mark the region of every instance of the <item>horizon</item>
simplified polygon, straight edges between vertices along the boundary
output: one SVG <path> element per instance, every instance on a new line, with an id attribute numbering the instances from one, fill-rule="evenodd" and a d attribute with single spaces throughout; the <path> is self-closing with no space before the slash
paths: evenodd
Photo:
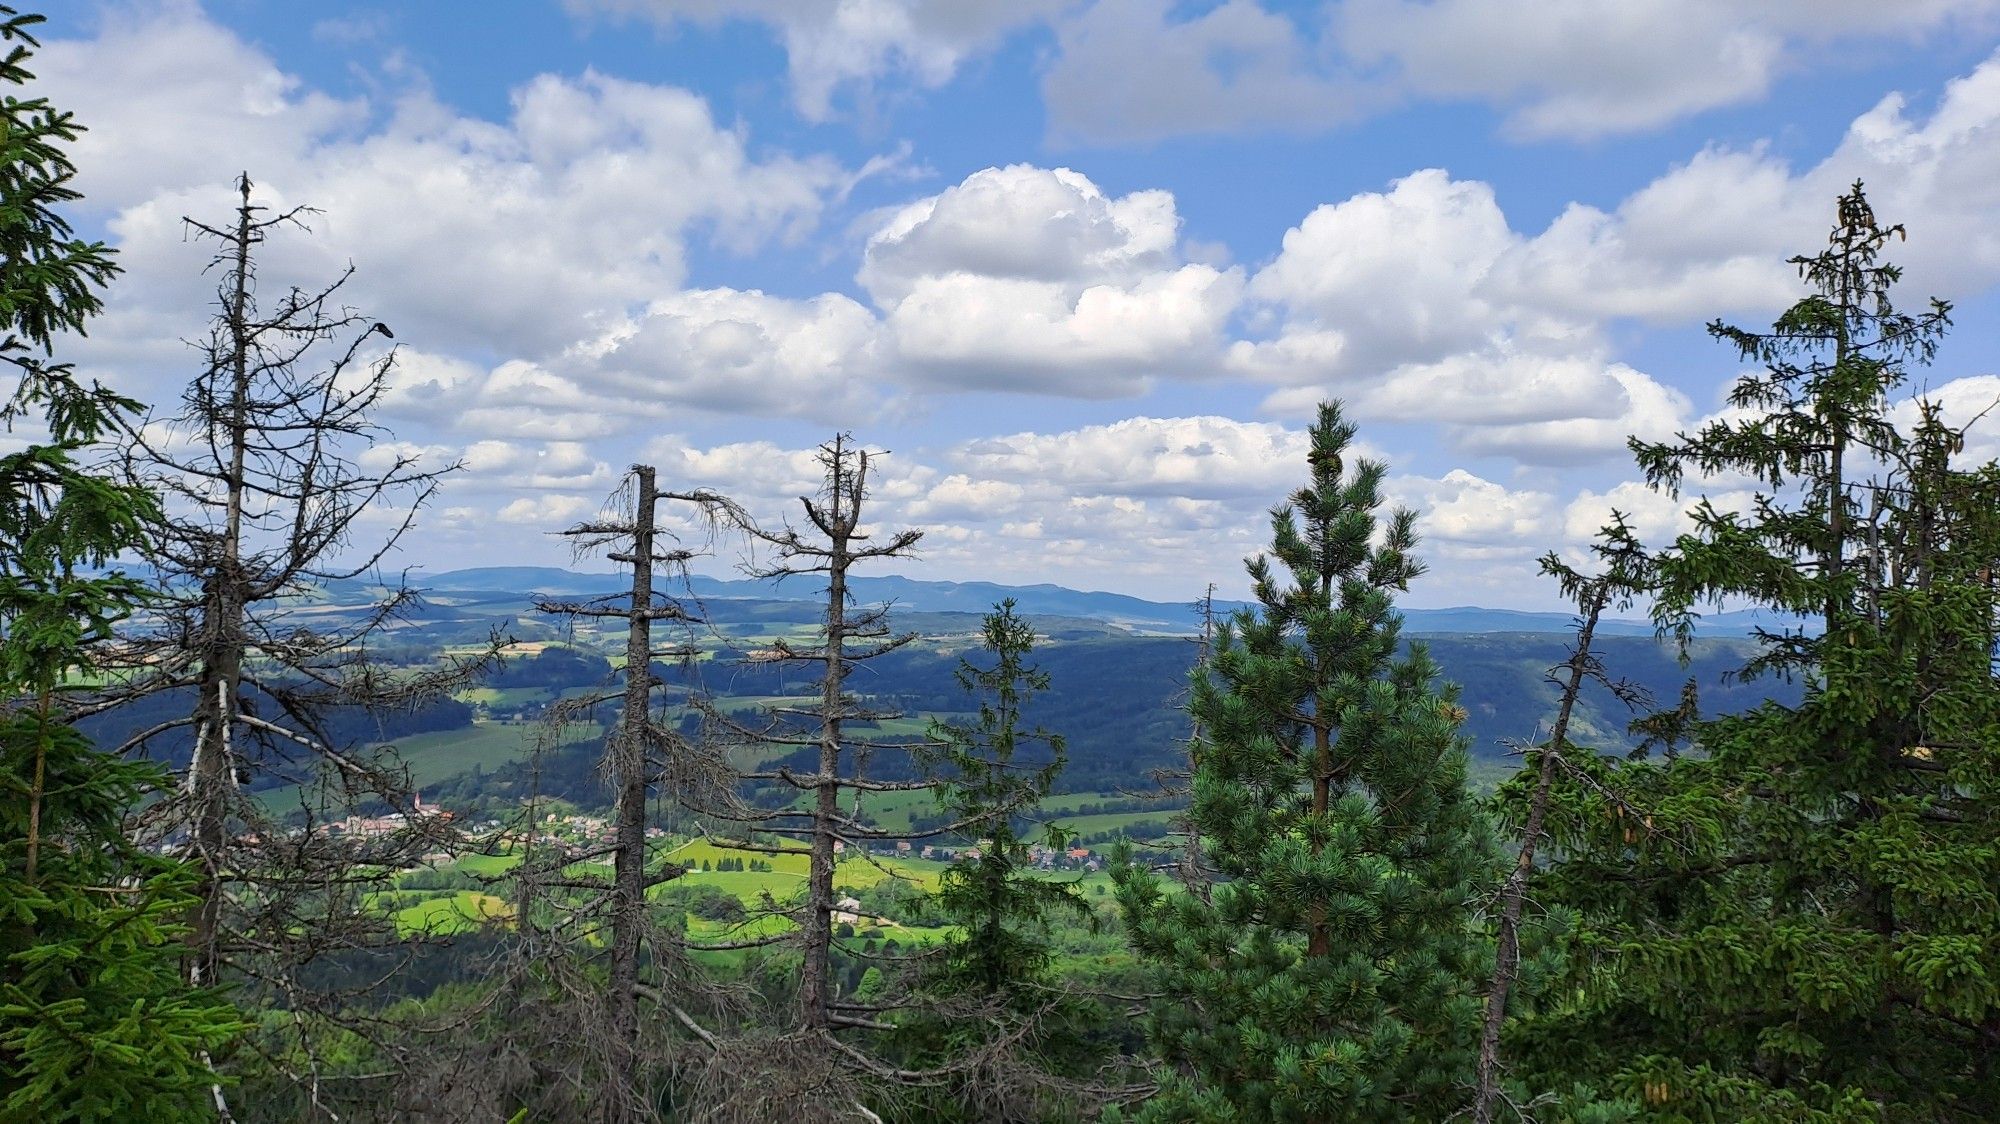
<path id="1" fill-rule="evenodd" d="M 971 579 L 934 579 L 898 573 L 856 575 L 851 581 L 861 586 L 881 580 L 945 587 L 990 586 L 1003 592 L 1050 590 L 1082 596 L 1132 600 L 1163 609 L 1196 609 L 1201 600 L 1158 600 L 1110 590 L 1080 588 L 1048 582 L 1023 584 Z M 1574 620 L 1575 609 L 1523 609 L 1467 603 L 1443 605 L 1412 605 L 1398 601 L 1396 612 L 1429 616 L 1464 613 Z M 412 569 L 407 576 L 419 579 L 526 569 L 552 571 L 575 577 L 625 581 L 628 575 L 622 571 L 585 571 L 556 566 L 481 565 L 434 571 Z M 1746 622 L 1782 619 L 1762 608 L 1726 609 L 1708 606 L 1697 614 L 1697 619 L 1730 621 L 1729 628 L 1742 627 Z M 779 579 L 696 572 L 689 576 L 743 585 L 778 585 Z M 1651 616 L 1606 612 L 1600 620 L 1606 625 L 1654 627 Z M 1231 610 L 1255 604 L 1244 599 L 1217 599 L 1216 604 Z M 911 611 L 977 614 L 979 609 L 916 609 Z M 781 600 L 815 601 L 818 593 L 808 592 L 803 596 Z M 1029 610 L 1023 610 L 1029 616 L 1041 615 Z"/>

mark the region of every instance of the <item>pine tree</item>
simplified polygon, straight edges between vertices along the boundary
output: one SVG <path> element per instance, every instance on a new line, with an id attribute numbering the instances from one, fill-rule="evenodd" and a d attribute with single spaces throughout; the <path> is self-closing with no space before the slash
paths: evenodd
<path id="1" fill-rule="evenodd" d="M 833 969 L 832 921 L 838 849 L 874 840 L 908 838 L 858 821 L 861 793 L 909 791 L 928 787 L 923 781 L 883 782 L 864 776 L 869 755 L 890 744 L 854 736 L 851 726 L 900 717 L 900 712 L 876 710 L 850 688 L 849 678 L 857 668 L 914 642 L 917 634 L 891 632 L 888 605 L 856 605 L 849 583 L 855 565 L 910 556 L 923 532 L 905 529 L 878 540 L 861 518 L 870 487 L 871 454 L 843 432 L 821 446 L 817 458 L 824 475 L 818 497 L 799 497 L 810 530 L 787 525 L 776 531 L 741 520 L 746 533 L 775 552 L 772 562 L 750 570 L 753 577 L 768 580 L 803 575 L 825 576 L 824 613 L 816 642 L 799 648 L 782 639 L 750 659 L 773 665 L 803 664 L 817 669 L 819 697 L 812 706 L 783 709 L 782 722 L 757 730 L 711 709 L 710 718 L 735 735 L 813 753 L 815 767 L 809 772 L 782 765 L 745 771 L 741 779 L 783 785 L 804 795 L 798 806 L 771 809 L 748 807 L 704 807 L 699 810 L 735 820 L 776 835 L 804 837 L 809 858 L 805 900 L 796 912 L 797 942 L 801 952 L 798 1031 L 820 1037 L 836 1028 L 873 1029 L 877 1025 L 862 1012 L 840 1009 Z M 730 845 L 749 851 L 796 854 L 798 849 L 742 840 Z M 850 815 L 840 808 L 843 793 L 856 799 Z"/>
<path id="2" fill-rule="evenodd" d="M 1902 228 L 1880 225 L 1858 184 L 1842 197 L 1827 249 L 1795 260 L 1811 292 L 1761 334 L 1715 323 L 1710 330 L 1765 369 L 1738 382 L 1731 400 L 1744 414 L 1634 452 L 1654 485 L 1677 490 L 1692 475 L 1738 472 L 1759 482 L 1758 499 L 1742 514 L 1696 504 L 1693 529 L 1658 555 L 1658 617 L 1683 630 L 1695 606 L 1720 597 L 1800 615 L 1802 626 L 1765 634 L 1748 670 L 1780 670 L 1804 677 L 1803 700 L 1690 724 L 1687 705 L 1676 715 L 1700 752 L 1593 764 L 1551 814 L 1557 857 L 1537 896 L 1582 911 L 1578 1001 L 1525 1020 L 1516 1037 L 1551 1086 L 1575 1078 L 1638 1102 L 1657 1119 L 1988 1120 L 2000 1093 L 2000 693 L 1994 681 L 1995 562 L 2000 560 L 2000 469 L 1953 467 L 1964 440 L 1924 403 L 1915 427 L 1895 425 L 1891 396 L 1935 351 L 1950 311 L 1939 301 L 1918 315 L 1899 312 L 1889 294 L 1900 273 L 1878 256 Z"/>
<path id="3" fill-rule="evenodd" d="M 157 792 L 158 771 L 99 751 L 66 720 L 66 687 L 91 676 L 115 624 L 144 604 L 142 587 L 121 573 L 96 572 L 136 543 L 157 502 L 148 492 L 121 486 L 83 466 L 97 442 L 125 427 L 138 404 L 94 384 L 86 385 L 50 354 L 59 333 L 82 333 L 116 267 L 104 245 L 76 240 L 56 208 L 77 198 L 65 146 L 82 128 L 44 100 L 9 97 L 0 108 L 0 353 L 20 381 L 0 410 L 0 421 L 41 429 L 46 439 L 0 457 L 0 1121 L 212 1119 L 209 1055 L 240 1031 L 231 1008 L 212 992 L 187 988 L 180 979 L 181 920 L 192 900 L 189 868 L 131 847 L 124 830 L 127 810 Z M 0 83 L 25 85 L 38 17 L 0 5 Z"/>
<path id="4" fill-rule="evenodd" d="M 1272 550 L 1248 562 L 1257 603 L 1222 627 L 1189 705 L 1203 737 L 1193 747 L 1193 823 L 1218 879 L 1209 897 L 1168 891 L 1155 876 L 1126 862 L 1116 872 L 1118 895 L 1139 954 L 1157 968 L 1163 1001 L 1152 1010 L 1148 1030 L 1166 1065 L 1159 1093 L 1137 1115 L 1146 1120 L 1357 1121 L 1441 1119 L 1462 1105 L 1472 1077 L 1479 1008 L 1475 982 L 1485 974 L 1491 951 L 1475 934 L 1472 916 L 1493 872 L 1490 838 L 1465 785 L 1460 710 L 1420 644 L 1397 655 L 1399 622 L 1390 598 L 1423 568 L 1412 558 L 1414 514 L 1400 509 L 1378 525 L 1384 465 L 1366 460 L 1344 467 L 1354 428 L 1328 403 L 1311 429 L 1310 481 L 1274 512 Z"/>

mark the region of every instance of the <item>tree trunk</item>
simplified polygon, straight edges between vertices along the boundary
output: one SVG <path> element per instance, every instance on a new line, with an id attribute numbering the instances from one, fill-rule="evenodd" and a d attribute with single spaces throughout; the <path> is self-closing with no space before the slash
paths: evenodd
<path id="1" fill-rule="evenodd" d="M 1312 811 L 1315 817 L 1324 817 L 1330 805 L 1330 786 L 1333 772 L 1331 734 L 1326 725 L 1315 714 Z M 1313 903 L 1308 909 L 1308 942 L 1306 955 L 1310 957 L 1325 957 L 1331 954 L 1331 940 L 1327 922 L 1327 905 L 1323 899 Z M 1316 833 L 1309 843 L 1310 852 L 1316 857 L 1322 852 L 1324 844 Z"/>
<path id="2" fill-rule="evenodd" d="M 807 1029 L 824 1029 L 830 1025 L 831 991 L 830 945 L 841 740 L 846 633 L 846 572 L 850 560 L 849 537 L 854 527 L 848 517 L 849 500 L 839 461 L 840 450 L 836 442 L 835 470 L 830 474 L 832 489 L 828 530 L 830 540 L 821 701 L 818 772 L 802 950 L 804 959 L 801 989 L 802 1021 Z M 850 486 L 860 488 L 861 481 L 857 479 Z"/>
<path id="3" fill-rule="evenodd" d="M 204 651 L 197 699 L 196 744 L 188 781 L 194 820 L 191 833 L 198 874 L 194 923 L 189 936 L 192 952 L 188 971 L 190 982 L 208 987 L 218 981 L 227 839 L 228 789 L 233 784 L 232 737 L 243 664 L 242 619 L 246 610 L 248 578 L 241 564 L 249 417 L 251 331 L 249 325 L 250 248 L 255 236 L 247 173 L 238 179 L 241 199 L 231 248 L 233 274 L 224 318 L 230 352 L 230 397 L 225 424 L 229 450 L 223 532 L 205 599 Z"/>
<path id="4" fill-rule="evenodd" d="M 1474 1124 L 1491 1124 L 1500 1096 L 1499 1040 L 1504 1023 L 1507 1000 L 1519 967 L 1519 927 L 1529 878 L 1542 832 L 1558 757 L 1566 747 L 1567 730 L 1586 676 L 1594 631 L 1609 596 L 1609 584 L 1601 580 L 1591 586 L 1585 598 L 1582 623 L 1549 741 L 1543 754 L 1517 861 L 1500 889 L 1501 911 L 1497 928 L 1495 969 L 1487 997 L 1476 1069 L 1476 1092 L 1472 1114 Z"/>
<path id="5" fill-rule="evenodd" d="M 616 799 L 609 1018 L 614 1042 L 613 1073 L 622 1079 L 629 1075 L 636 1058 L 638 1031 L 637 990 L 640 937 L 645 920 L 645 834 L 647 745 L 650 741 L 652 581 L 657 490 L 655 468 L 636 466 L 637 480 L 631 555 L 632 574 L 621 731 L 614 741 L 613 765 Z"/>

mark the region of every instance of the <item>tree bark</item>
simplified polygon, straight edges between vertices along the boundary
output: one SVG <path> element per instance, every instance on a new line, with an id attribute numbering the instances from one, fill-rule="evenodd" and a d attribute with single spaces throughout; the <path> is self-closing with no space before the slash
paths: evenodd
<path id="1" fill-rule="evenodd" d="M 854 528 L 850 507 L 858 511 L 858 495 L 863 479 L 845 480 L 842 441 L 835 438 L 833 466 L 829 474 L 831 497 L 824 529 L 829 538 L 827 599 L 821 688 L 818 769 L 803 943 L 804 962 L 801 988 L 802 1024 L 809 1029 L 826 1029 L 831 1023 L 830 947 L 839 787 L 838 772 L 841 749 L 842 705 L 845 669 L 847 571 L 851 558 L 849 540 Z"/>
<path id="2" fill-rule="evenodd" d="M 224 315 L 230 353 L 230 396 L 225 422 L 230 459 L 223 483 L 226 493 L 222 537 L 205 598 L 202 671 L 197 689 L 196 743 L 188 781 L 193 813 L 191 834 L 198 878 L 188 977 L 195 985 L 213 985 L 218 981 L 227 839 L 228 789 L 232 782 L 232 734 L 243 663 L 242 619 L 247 602 L 242 557 L 250 379 L 250 249 L 255 236 L 247 173 L 238 178 L 240 200 L 232 247 L 230 293 Z"/>
<path id="3" fill-rule="evenodd" d="M 628 1075 L 636 1058 L 638 1035 L 637 991 L 640 938 L 645 920 L 645 835 L 647 746 L 650 741 L 652 573 L 658 495 L 655 468 L 643 465 L 634 468 L 637 479 L 631 554 L 632 574 L 621 729 L 614 742 L 613 770 L 617 791 L 614 831 L 614 871 L 612 901 L 612 955 L 608 1003 L 614 1046 L 613 1073 Z"/>

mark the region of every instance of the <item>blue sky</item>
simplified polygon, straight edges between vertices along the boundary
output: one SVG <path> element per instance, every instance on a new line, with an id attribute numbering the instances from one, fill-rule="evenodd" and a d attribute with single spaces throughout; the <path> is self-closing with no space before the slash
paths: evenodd
<path id="1" fill-rule="evenodd" d="M 1613 505 L 1655 538 L 1672 534 L 1680 505 L 1634 484 L 1623 435 L 1665 436 L 1717 411 L 1736 365 L 1701 329 L 1713 317 L 1764 323 L 1798 294 L 1786 257 L 1820 242 L 1838 189 L 1864 178 L 1882 215 L 1909 226 L 1907 299 L 1953 298 L 1961 325 L 1923 386 L 1968 417 L 2000 396 L 1990 359 L 2000 304 L 2000 0 L 1773 0 L 1753 7 L 1723 0 L 823 0 L 598 0 L 296 5 L 278 0 L 83 1 L 57 8 L 38 67 L 46 91 L 93 129 L 79 149 L 84 224 L 121 247 L 128 271 L 77 359 L 144 399 L 171 403 L 210 305 L 200 249 L 182 238 L 180 215 L 221 216 L 240 167 L 270 202 L 323 207 L 313 232 L 270 245 L 266 284 L 311 281 L 352 260 L 352 301 L 396 327 L 400 369 L 385 417 L 399 449 L 464 464 L 399 558 L 418 567 L 568 560 L 551 532 L 598 509 L 627 463 L 655 462 L 667 480 L 730 490 L 767 518 L 788 514 L 811 479 L 809 450 L 837 428 L 885 450 L 876 513 L 931 532 L 912 577 L 1058 583 L 1176 600 L 1243 589 L 1240 559 L 1266 539 L 1265 512 L 1301 475 L 1302 426 L 1320 397 L 1345 399 L 1369 449 L 1390 462 L 1392 498 L 1420 509 L 1431 569 L 1409 604 L 1551 605 L 1532 560 L 1550 548 L 1576 553 Z M 1723 503 L 1742 500 L 1740 480 L 1701 482 Z M 1973 454 L 2000 454 L 2000 439 L 1976 434 Z"/>

